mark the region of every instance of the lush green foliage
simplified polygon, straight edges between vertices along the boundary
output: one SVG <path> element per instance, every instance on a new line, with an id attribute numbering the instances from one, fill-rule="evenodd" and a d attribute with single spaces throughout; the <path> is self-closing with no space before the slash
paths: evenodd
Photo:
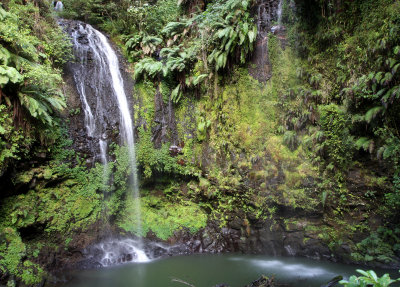
<path id="1" fill-rule="evenodd" d="M 32 143 L 38 138 L 42 141 L 51 139 L 54 128 L 57 124 L 55 113 L 65 108 L 65 100 L 60 88 L 62 81 L 60 68 L 65 62 L 70 54 L 70 45 L 59 27 L 53 22 L 39 15 L 39 9 L 30 2 L 23 6 L 17 1 L 9 1 L 7 11 L 0 6 L 0 19 L 2 23 L 0 30 L 1 41 L 0 46 L 0 102 L 2 114 L 0 121 L 0 175 L 6 168 L 11 159 L 19 159 L 22 153 L 26 156 Z"/>
<path id="2" fill-rule="evenodd" d="M 349 142 L 349 131 L 345 113 L 339 109 L 337 105 L 332 104 L 319 106 L 320 118 L 320 125 L 325 137 L 321 148 L 326 149 L 326 153 L 329 163 L 328 167 L 330 170 L 341 168 L 345 169 L 349 164 L 351 160 L 351 145 Z"/>
<path id="3" fill-rule="evenodd" d="M 202 14 L 196 20 L 201 20 L 198 28 L 202 30 L 203 36 L 206 31 L 211 34 L 211 38 L 207 38 L 203 39 L 204 43 L 208 44 L 212 51 L 208 58 L 208 62 L 214 65 L 216 71 L 226 67 L 229 57 L 239 55 L 241 64 L 245 62 L 246 58 L 253 48 L 257 34 L 257 29 L 253 22 L 253 20 L 250 16 L 249 12 L 252 1 L 246 0 L 245 1 L 231 0 L 227 1 L 217 1 L 213 4 Z"/>
<path id="4" fill-rule="evenodd" d="M 365 287 L 369 286 L 378 287 L 386 287 L 398 281 L 400 281 L 400 279 L 395 280 L 391 279 L 390 278 L 389 274 L 385 274 L 381 277 L 378 277 L 376 273 L 372 270 L 366 271 L 358 269 L 357 272 L 363 275 L 358 277 L 354 275 L 350 277 L 348 281 L 347 280 L 343 280 L 339 282 L 341 284 L 346 287 Z"/>
<path id="5" fill-rule="evenodd" d="M 388 263 L 392 262 L 395 255 L 400 249 L 400 238 L 399 240 L 400 230 L 397 228 L 394 230 L 382 227 L 379 227 L 377 231 L 372 233 L 372 234 L 360 242 L 356 244 L 355 252 L 351 254 L 353 259 L 359 262 L 371 262 L 376 261 L 384 263 Z"/>
<path id="6" fill-rule="evenodd" d="M 1 10 L 3 24 L 0 31 L 3 41 L 0 48 L 2 76 L 0 84 L 7 101 L 12 101 L 12 97 L 17 97 L 20 105 L 26 109 L 32 117 L 41 121 L 45 124 L 52 125 L 53 121 L 51 115 L 54 110 L 60 110 L 65 107 L 65 102 L 59 88 L 61 81 L 60 71 L 54 69 L 52 65 L 64 63 L 66 54 L 68 50 L 68 43 L 60 29 L 57 32 L 55 27 L 47 27 L 43 24 L 45 31 L 35 31 L 35 23 L 32 16 L 39 11 L 31 4 L 25 6 L 10 3 L 9 11 Z M 22 84 L 17 89 L 12 84 Z M 47 32 L 50 32 L 45 36 L 42 35 Z M 30 18 L 25 15 L 32 15 Z M 17 94 L 13 91 L 17 90 Z"/>
<path id="7" fill-rule="evenodd" d="M 142 32 L 134 35 L 126 42 L 126 46 L 131 56 L 133 61 L 137 61 L 139 55 L 157 56 L 161 57 L 155 59 L 151 57 L 143 58 L 135 65 L 135 77 L 138 78 L 143 75 L 160 80 L 160 77 L 176 78 L 170 97 L 174 103 L 178 103 L 187 88 L 194 88 L 209 75 L 226 68 L 228 63 L 233 63 L 237 62 L 244 63 L 253 48 L 257 34 L 256 27 L 249 13 L 251 5 L 251 1 L 228 0 L 230 1 L 216 1 L 208 6 L 203 13 L 195 14 L 188 20 L 185 16 L 178 22 L 170 22 L 164 26 L 161 32 L 151 36 L 146 35 Z M 198 59 L 202 59 L 204 65 L 199 73 L 194 67 Z M 160 52 L 155 54 L 158 46 Z"/>
<path id="8" fill-rule="evenodd" d="M 335 224 L 348 233 L 360 234 L 365 227 L 353 226 L 341 218 L 345 213 L 352 213 L 350 205 L 364 203 L 369 215 L 383 216 L 388 219 L 386 227 L 375 228 L 362 236 L 363 240 L 352 247 L 352 259 L 361 262 L 379 261 L 386 264 L 395 256 L 399 241 L 396 229 L 391 223 L 398 214 L 398 199 L 399 123 L 397 115 L 399 110 L 399 99 L 398 92 L 400 80 L 397 65 L 400 61 L 399 34 L 399 12 L 400 6 L 397 1 L 343 1 L 332 6 L 332 1 L 297 2 L 296 14 L 290 9 L 290 5 L 284 4 L 283 21 L 288 28 L 288 42 L 300 58 L 296 71 L 297 82 L 293 82 L 287 90 L 280 93 L 283 97 L 279 104 L 282 111 L 279 132 L 284 134 L 285 145 L 293 148 L 295 130 L 299 146 L 309 151 L 309 156 L 320 171 L 323 178 L 319 184 L 325 212 L 332 212 Z M 359 190 L 352 189 L 352 184 L 359 181 L 354 176 L 354 170 L 362 170 L 361 175 L 373 170 L 378 171 L 385 169 L 393 184 L 378 185 L 378 173 L 364 177 L 365 187 Z M 348 240 L 333 230 L 326 236 L 327 242 L 338 242 Z M 277 51 L 273 48 L 270 52 L 273 61 Z"/>
<path id="9" fill-rule="evenodd" d="M 155 149 L 153 144 L 151 140 L 151 136 L 150 132 L 142 129 L 140 131 L 140 141 L 137 147 L 137 160 L 139 164 L 143 170 L 144 178 L 149 179 L 153 177 L 153 173 L 160 174 L 190 175 L 194 175 L 192 166 L 188 163 L 183 165 L 179 164 L 180 160 L 185 158 L 182 156 L 172 157 L 169 150 L 170 144 L 168 143 L 163 144 L 161 148 Z"/>
<path id="10" fill-rule="evenodd" d="M 399 121 L 399 2 L 386 0 L 340 1 L 336 10 L 331 1 L 297 1 L 295 15 L 292 1 L 284 1 L 282 20 L 287 29 L 287 36 L 268 34 L 268 52 L 272 75 L 266 86 L 251 78 L 245 66 L 255 44 L 257 31 L 251 12 L 255 1 L 224 0 L 206 1 L 195 10 L 191 1 L 160 0 L 154 5 L 141 1 L 70 0 L 66 4 L 65 16 L 89 21 L 107 31 L 124 49 L 134 69 L 136 79 L 134 109 L 139 138 L 136 150 L 142 185 L 140 199 L 132 197 L 126 189 L 130 171 L 127 147 L 113 146 L 111 157 L 115 159 L 105 168 L 99 164 L 89 171 L 83 161 L 68 147 L 70 142 L 59 140 L 60 145 L 41 148 L 51 151 L 54 161 L 19 172 L 13 182 L 27 189 L 16 195 L 12 195 L 2 203 L 0 218 L 6 241 L 0 241 L 0 267 L 26 282 L 35 282 L 22 269 L 38 275 L 42 273 L 29 250 L 31 242 L 23 243 L 20 234 L 27 229 L 49 235 L 64 233 L 63 244 L 68 245 L 74 233 L 111 214 L 125 231 L 141 235 L 152 233 L 165 241 L 183 228 L 195 233 L 212 220 L 223 227 L 237 220 L 244 227 L 240 234 L 245 238 L 251 233 L 250 225 L 259 220 L 271 222 L 270 228 L 301 229 L 305 235 L 304 240 L 317 239 L 326 244 L 334 255 L 345 247 L 352 249 L 346 258 L 359 262 L 390 264 L 399 250 L 399 232 L 390 221 L 398 220 L 400 190 L 399 169 L 400 150 Z M 34 139 L 13 124 L 15 101 L 23 107 L 27 117 L 47 127 L 56 123 L 53 112 L 64 106 L 59 92 L 60 76 L 56 68 L 64 62 L 68 46 L 57 29 L 48 29 L 44 34 L 36 30 L 32 16 L 38 8 L 10 1 L 9 10 L 0 9 L 0 15 L 7 25 L 0 30 L 5 40 L 0 49 L 0 81 L 2 89 L 0 108 L 0 169 L 5 169 L 8 161 L 26 157 Z M 154 121 L 160 110 L 154 103 L 155 96 L 174 107 L 180 152 L 173 154 L 167 141 L 153 145 L 154 133 L 161 124 Z M 299 214 L 320 214 L 323 225 L 314 225 Z M 369 272 L 347 284 L 366 284 L 376 276 Z M 138 230 L 137 201 L 143 205 L 142 230 Z M 385 228 L 376 226 L 375 218 L 386 218 Z M 40 18 L 39 27 L 54 27 Z M 281 214 L 289 210 L 290 219 Z M 390 282 L 384 275 L 381 284 Z"/>
<path id="11" fill-rule="evenodd" d="M 141 210 L 141 224 L 142 230 L 138 229 L 137 205 L 135 201 L 140 199 L 128 198 L 126 202 L 126 206 L 124 210 L 121 214 L 121 218 L 118 225 L 125 230 L 141 236 L 146 236 L 147 233 L 151 231 L 160 239 L 165 240 L 173 236 L 174 232 L 186 228 L 192 233 L 193 233 L 206 226 L 207 220 L 207 216 L 203 210 L 199 208 L 196 204 L 190 201 L 183 201 L 172 203 L 152 195 L 142 196 L 140 200 Z M 169 194 L 171 187 L 164 190 L 164 193 Z"/>
<path id="12" fill-rule="evenodd" d="M 44 273 L 43 269 L 39 265 L 32 262 L 24 259 L 27 254 L 26 245 L 22 241 L 18 234 L 14 229 L 8 227 L 0 229 L 0 269 L 3 274 L 10 273 L 11 275 L 21 279 L 27 286 L 31 286 L 42 282 Z"/>
<path id="13" fill-rule="evenodd" d="M 400 66 L 399 17 L 399 3 L 390 1 L 356 1 L 352 3 L 346 2 L 336 11 L 330 10 L 329 17 L 320 19 L 319 23 L 312 29 L 316 29 L 315 39 L 307 37 L 301 39 L 303 43 L 310 44 L 308 52 L 314 54 L 310 59 L 313 69 L 308 80 L 321 95 L 320 100 L 327 102 L 335 101 L 341 103 L 344 116 L 352 123 L 346 127 L 355 139 L 355 147 L 373 154 L 377 157 L 392 161 L 396 170 L 399 155 L 398 150 L 398 120 L 396 116 L 399 108 L 400 78 L 398 70 Z M 350 16 L 351 11 L 357 11 L 357 16 Z M 321 11 L 327 8 L 322 3 Z M 311 45 L 310 41 L 314 41 Z"/>
<path id="14" fill-rule="evenodd" d="M 23 131 L 14 127 L 13 123 L 12 112 L 6 105 L 0 104 L 0 176 L 4 173 L 9 164 L 10 160 L 20 160 L 22 156 L 27 156 L 32 141 L 31 137 L 24 135 Z"/>

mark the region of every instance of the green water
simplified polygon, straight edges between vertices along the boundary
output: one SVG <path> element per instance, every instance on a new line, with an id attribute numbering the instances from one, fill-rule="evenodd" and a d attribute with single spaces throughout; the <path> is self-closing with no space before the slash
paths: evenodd
<path id="1" fill-rule="evenodd" d="M 359 266 L 346 265 L 320 261 L 316 261 L 303 258 L 290 258 L 244 255 L 224 254 L 226 255 L 201 255 L 179 256 L 154 260 L 147 263 L 134 263 L 108 268 L 84 271 L 74 274 L 73 279 L 67 284 L 62 286 L 71 287 L 167 287 L 184 287 L 188 285 L 175 281 L 176 279 L 184 281 L 198 287 L 210 287 L 223 283 L 233 287 L 242 287 L 263 275 L 274 275 L 277 282 L 290 284 L 298 287 L 319 286 L 338 275 L 348 276 L 355 273 Z M 382 275 L 383 271 L 376 270 L 378 274 Z"/>

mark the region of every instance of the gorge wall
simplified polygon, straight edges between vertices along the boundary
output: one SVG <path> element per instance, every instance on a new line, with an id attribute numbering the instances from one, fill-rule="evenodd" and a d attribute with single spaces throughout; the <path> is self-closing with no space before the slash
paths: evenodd
<path id="1" fill-rule="evenodd" d="M 259 1 L 252 8 L 252 13 L 258 28 L 257 40 L 249 69 L 240 68 L 219 76 L 216 91 L 201 91 L 208 94 L 208 98 L 198 94 L 189 94 L 177 105 L 163 93 L 161 85 L 147 80 L 138 82 L 133 88 L 133 103 L 138 141 L 138 156 L 145 209 L 144 214 L 145 236 L 154 241 L 161 240 L 181 246 L 173 251 L 178 253 L 207 252 L 231 252 L 262 253 L 276 255 L 300 256 L 346 262 L 357 262 L 353 254 L 362 251 L 355 245 L 366 237 L 365 228 L 376 230 L 384 220 L 379 214 L 372 212 L 368 221 L 362 215 L 370 209 L 369 199 L 362 199 L 363 190 L 389 191 L 383 184 L 372 179 L 381 175 L 361 167 L 355 167 L 347 172 L 345 186 L 353 194 L 357 194 L 357 198 L 345 204 L 350 208 L 340 217 L 330 205 L 337 199 L 333 197 L 326 199 L 321 187 L 324 181 L 318 168 L 312 163 L 305 145 L 299 139 L 285 144 L 285 138 L 277 132 L 284 102 L 293 102 L 290 95 L 278 96 L 292 81 L 297 68 L 292 48 L 287 46 L 285 27 L 277 35 L 270 29 L 277 23 L 279 1 Z M 183 230 L 172 230 L 166 235 L 157 231 L 152 220 L 147 218 L 146 213 L 166 212 L 165 225 L 170 220 L 180 221 L 173 207 L 169 212 L 165 205 L 184 206 L 189 203 L 198 205 L 207 217 L 207 226 L 194 233 L 191 225 L 182 224 Z M 131 220 L 123 213 L 129 214 L 129 203 L 125 210 L 118 212 L 114 224 L 132 233 Z M 398 258 L 393 261 L 373 261 L 373 265 L 384 267 L 398 266 Z M 295 123 L 300 131 L 312 117 L 312 114 L 301 123 Z M 295 3 L 285 2 L 286 9 L 296 10 Z M 292 123 L 286 123 L 289 130 Z"/>
<path id="2" fill-rule="evenodd" d="M 97 107 L 94 91 L 100 89 L 105 108 L 97 120 L 104 132 L 87 138 L 84 123 L 84 110 L 71 72 L 80 69 L 81 62 L 70 61 L 64 68 L 64 90 L 68 106 L 55 130 L 59 133 L 45 149 L 37 140 L 33 156 L 27 161 L 21 160 L 4 172 L 1 182 L 1 211 L 0 263 L 6 271 L 0 274 L 1 282 L 22 282 L 26 285 L 53 283 L 51 275 L 65 268 L 86 268 L 98 266 L 98 258 L 92 256 L 98 243 L 110 237 L 123 238 L 145 237 L 146 252 L 155 257 L 185 253 L 243 252 L 306 257 L 387 267 L 399 267 L 399 231 L 397 227 L 395 164 L 387 158 L 390 151 L 395 155 L 395 144 L 383 155 L 378 152 L 396 142 L 396 136 L 389 137 L 382 147 L 382 139 L 361 139 L 395 110 L 382 111 L 382 107 L 369 112 L 373 102 L 363 103 L 368 94 L 358 95 L 375 84 L 395 91 L 398 74 L 385 80 L 373 78 L 361 89 L 352 82 L 368 61 L 354 64 L 353 45 L 357 44 L 366 53 L 390 53 L 394 63 L 391 74 L 398 61 L 397 39 L 385 34 L 391 46 L 386 49 L 381 42 L 376 49 L 365 48 L 364 25 L 369 25 L 368 13 L 375 13 L 377 23 L 370 30 L 392 24 L 395 32 L 398 7 L 394 4 L 382 3 L 374 5 L 367 1 L 354 10 L 355 1 L 337 1 L 339 9 L 332 9 L 327 1 L 282 1 L 282 24 L 278 20 L 279 1 L 229 1 L 233 9 L 206 1 L 183 1 L 178 9 L 175 1 L 165 0 L 153 5 L 115 10 L 115 6 L 103 6 L 121 17 L 100 21 L 95 7 L 84 15 L 92 23 L 109 32 L 122 51 L 119 55 L 125 87 L 134 116 L 142 211 L 142 232 L 138 232 L 135 216 L 135 200 L 126 194 L 129 169 L 127 147 L 120 147 L 119 118 L 116 108 L 108 99 L 110 88 L 94 78 L 86 82 L 89 105 Z M 223 27 L 245 28 L 252 24 L 257 28 L 257 38 L 247 29 L 247 47 L 240 46 L 224 54 L 223 30 L 215 32 L 215 17 L 229 20 Z M 99 157 L 99 139 L 107 140 L 110 145 L 107 156 L 110 160 L 105 170 Z M 124 57 L 134 64 L 146 59 L 150 71 L 138 76 L 139 66 L 125 62 Z M 336 18 L 351 19 L 347 11 L 357 11 L 357 22 L 325 22 Z M 87 54 L 87 75 L 97 74 L 92 64 L 93 55 Z M 200 32 L 204 27 L 216 34 L 203 41 Z M 359 68 L 346 73 L 341 71 L 349 61 Z M 77 28 L 77 22 L 66 20 L 63 25 L 71 31 Z M 389 106 L 397 102 L 395 93 L 392 99 L 377 104 Z M 67 16 L 77 18 L 77 11 L 67 7 Z M 224 17 L 236 9 L 238 17 Z M 390 129 L 376 129 L 375 137 Z M 253 43 L 254 51 L 241 55 Z M 171 37 L 166 27 L 177 29 Z M 348 37 L 357 30 L 361 37 Z M 110 175 L 111 181 L 104 182 L 104 174 Z M 83 36 L 77 39 L 84 44 L 88 40 Z M 361 111 L 356 110 L 363 104 L 369 108 Z M 169 58 L 177 61 L 166 67 Z M 212 58 L 213 52 L 220 53 L 216 60 Z M 146 21 L 138 17 L 143 11 Z M 153 25 L 142 25 L 150 19 Z M 163 73 L 167 67 L 175 70 Z M 71 0 L 71 7 L 78 3 Z"/>

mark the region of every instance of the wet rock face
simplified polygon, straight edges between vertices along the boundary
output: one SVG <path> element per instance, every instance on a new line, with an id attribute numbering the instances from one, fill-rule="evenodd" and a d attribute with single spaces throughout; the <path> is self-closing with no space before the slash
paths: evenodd
<path id="1" fill-rule="evenodd" d="M 249 71 L 252 76 L 260 82 L 266 82 L 271 76 L 271 68 L 268 53 L 268 34 L 271 30 L 272 25 L 274 21 L 277 21 L 278 17 L 278 12 L 279 0 L 257 0 L 257 1 L 253 8 L 252 13 L 255 20 L 257 24 L 258 33 Z"/>
<path id="2" fill-rule="evenodd" d="M 292 227 L 288 230 L 284 225 L 283 220 L 275 219 L 255 222 L 250 230 L 247 220 L 232 220 L 228 222 L 226 227 L 220 228 L 217 222 L 211 221 L 207 227 L 193 235 L 186 231 L 182 230 L 175 233 L 174 237 L 170 239 L 169 244 L 181 247 L 174 252 L 181 253 L 210 253 L 233 252 L 240 252 L 250 254 L 263 254 L 277 256 L 299 256 L 317 259 L 332 259 L 330 250 L 325 246 L 316 238 L 310 238 L 311 235 L 306 233 L 303 228 Z"/>
<path id="3" fill-rule="evenodd" d="M 99 55 L 91 46 L 96 39 L 90 31 L 83 28 L 87 24 L 77 21 L 61 20 L 60 24 L 67 33 L 71 36 L 71 40 L 74 45 L 74 53 L 75 59 L 66 65 L 64 73 L 64 77 L 66 84 L 66 91 L 69 96 L 68 101 L 70 123 L 69 128 L 70 135 L 73 139 L 73 145 L 74 149 L 87 157 L 89 165 L 101 159 L 95 156 L 100 154 L 99 140 L 102 140 L 108 143 L 120 141 L 119 128 L 120 124 L 120 120 L 118 105 L 116 101 L 113 97 L 113 88 L 110 80 L 111 76 L 106 66 Z M 124 89 L 127 96 L 132 95 L 133 82 L 129 74 L 125 69 L 123 57 L 118 53 L 117 54 L 120 65 L 120 70 L 124 83 Z M 87 115 L 85 112 L 89 107 L 93 116 L 93 121 L 92 123 L 95 127 L 92 132 L 88 132 Z M 128 101 L 132 101 L 131 97 L 128 97 Z M 85 98 L 81 97 L 84 93 Z"/>
<path id="4" fill-rule="evenodd" d="M 155 109 L 155 114 L 154 121 L 155 125 L 152 130 L 152 141 L 156 148 L 160 148 L 163 143 L 169 142 L 172 144 L 178 144 L 178 136 L 174 108 L 171 100 L 164 102 L 162 95 L 158 90 L 155 95 L 154 101 Z"/>

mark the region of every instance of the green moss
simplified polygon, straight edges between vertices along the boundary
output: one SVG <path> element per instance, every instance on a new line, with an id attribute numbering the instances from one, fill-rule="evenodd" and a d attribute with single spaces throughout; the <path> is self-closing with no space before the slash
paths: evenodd
<path id="1" fill-rule="evenodd" d="M 154 98 L 156 94 L 156 89 L 153 83 L 149 81 L 143 81 L 135 84 L 135 96 L 139 103 L 135 105 L 134 110 L 135 113 L 134 116 L 135 119 L 143 118 L 150 130 L 153 125 L 154 115 L 155 111 L 154 104 Z"/>
<path id="2" fill-rule="evenodd" d="M 102 195 L 97 193 L 98 190 L 105 190 L 104 183 L 104 171 L 103 166 L 99 165 L 88 173 L 80 170 L 69 170 L 69 176 L 74 177 L 53 187 L 43 187 L 40 179 L 36 179 L 38 183 L 35 188 L 25 194 L 9 197 L 6 202 L 0 209 L 0 215 L 3 225 L 18 228 L 30 226 L 36 223 L 44 224 L 46 232 L 61 231 L 66 231 L 87 226 L 98 219 L 102 206 Z M 45 169 L 47 174 L 51 174 L 51 178 L 60 174 L 61 166 L 50 168 L 49 166 Z M 35 202 L 34 206 L 31 202 Z"/>
<path id="3" fill-rule="evenodd" d="M 27 254 L 26 245 L 22 241 L 21 237 L 15 229 L 8 227 L 0 227 L 0 269 L 4 274 L 8 273 L 18 279 L 22 280 L 25 284 L 30 285 L 38 284 L 42 281 L 45 274 L 43 270 L 39 265 L 32 262 L 28 260 L 23 261 Z"/>
<path id="4" fill-rule="evenodd" d="M 143 170 L 144 178 L 149 179 L 152 177 L 154 172 L 167 174 L 184 175 L 196 175 L 196 169 L 194 166 L 192 152 L 189 150 L 190 146 L 190 141 L 187 147 L 183 151 L 183 155 L 179 155 L 176 157 L 171 156 L 169 151 L 170 143 L 164 143 L 160 149 L 155 148 L 151 140 L 151 132 L 142 128 L 139 129 L 140 140 L 136 147 L 137 155 L 137 160 L 140 167 Z"/>
<path id="5" fill-rule="evenodd" d="M 132 198 L 127 200 L 125 209 L 118 223 L 119 226 L 125 230 L 139 235 L 144 236 L 151 231 L 160 239 L 165 240 L 172 236 L 174 232 L 186 227 L 191 233 L 193 233 L 206 226 L 207 216 L 197 205 L 189 201 L 184 201 L 177 203 L 173 203 L 169 202 L 164 199 L 150 195 L 140 198 L 141 210 L 141 219 L 142 231 L 138 230 L 137 199 Z"/>
<path id="6" fill-rule="evenodd" d="M 224 86 L 223 91 L 213 103 L 213 111 L 207 115 L 206 119 L 214 123 L 210 132 L 210 143 L 217 150 L 228 147 L 232 150 L 242 149 L 251 154 L 256 154 L 262 147 L 264 141 L 275 129 L 275 110 L 274 106 L 275 100 L 272 95 L 268 94 L 259 83 L 248 74 L 247 70 L 241 69 L 234 73 L 232 82 Z"/>
<path id="7" fill-rule="evenodd" d="M 19 235 L 15 229 L 8 227 L 4 228 L 4 226 L 0 231 L 1 232 L 0 237 L 1 241 L 0 242 L 0 264 L 1 268 L 4 273 L 7 271 L 16 276 L 19 272 L 19 266 L 21 259 L 25 256 L 26 252 L 26 248 Z"/>
<path id="8" fill-rule="evenodd" d="M 35 171 L 33 170 L 29 170 L 29 171 L 21 173 L 20 173 L 16 176 L 15 181 L 16 184 L 21 183 L 28 183 L 32 180 L 35 173 Z"/>
<path id="9" fill-rule="evenodd" d="M 43 277 L 45 273 L 41 267 L 39 265 L 32 262 L 26 259 L 23 263 L 23 268 L 24 266 L 21 276 L 21 278 L 24 283 L 28 285 L 32 285 L 40 283 L 43 279 Z"/>
<path id="10" fill-rule="evenodd" d="M 178 137 L 184 141 L 186 145 L 187 140 L 192 139 L 195 135 L 195 131 L 197 127 L 196 124 L 196 112 L 199 110 L 196 106 L 196 102 L 188 98 L 185 98 L 180 101 L 179 106 L 177 106 L 175 112 L 175 116 L 177 120 L 177 127 Z"/>
<path id="11" fill-rule="evenodd" d="M 43 175 L 44 179 L 48 180 L 51 179 L 53 174 L 51 169 L 45 169 L 43 173 Z"/>

